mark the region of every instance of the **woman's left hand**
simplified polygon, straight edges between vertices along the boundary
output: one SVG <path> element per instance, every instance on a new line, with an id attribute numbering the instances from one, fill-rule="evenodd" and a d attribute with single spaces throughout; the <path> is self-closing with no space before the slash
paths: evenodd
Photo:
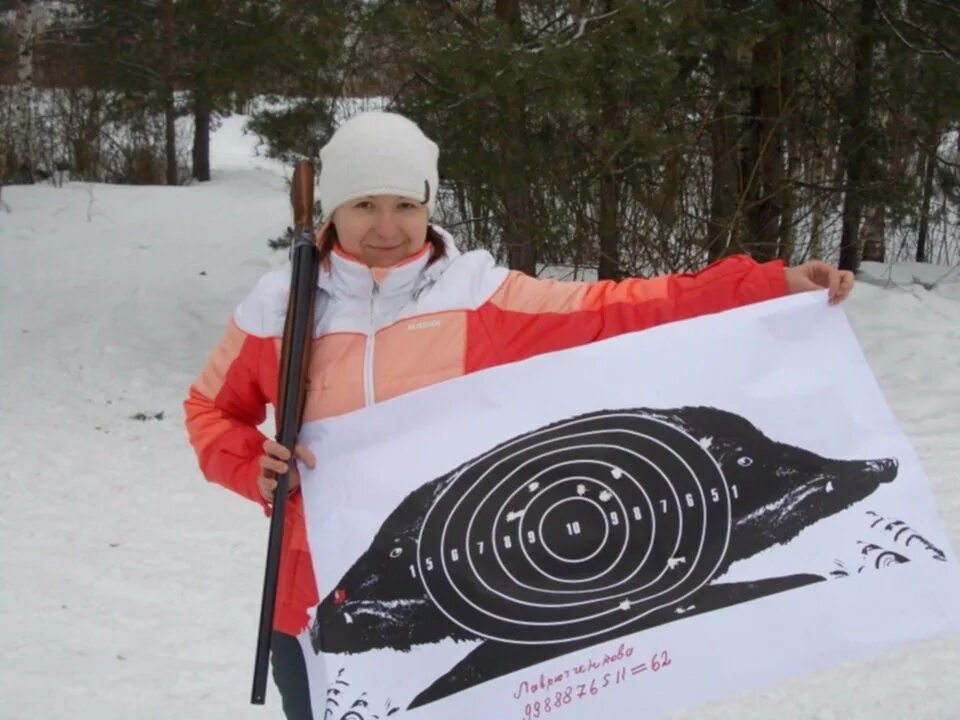
<path id="1" fill-rule="evenodd" d="M 830 305 L 838 304 L 847 298 L 854 286 L 854 276 L 852 272 L 840 270 L 825 262 L 818 260 L 812 260 L 799 265 L 785 269 L 785 277 L 788 290 L 790 294 L 827 288 L 829 292 L 828 296 Z"/>

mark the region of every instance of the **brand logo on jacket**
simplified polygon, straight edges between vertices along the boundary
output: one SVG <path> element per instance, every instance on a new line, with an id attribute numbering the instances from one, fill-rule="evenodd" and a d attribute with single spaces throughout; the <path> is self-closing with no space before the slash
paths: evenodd
<path id="1" fill-rule="evenodd" d="M 429 328 L 440 327 L 443 322 L 439 319 L 433 319 L 431 320 L 424 320 L 415 322 L 408 324 L 407 329 L 410 331 L 420 330 Z"/>

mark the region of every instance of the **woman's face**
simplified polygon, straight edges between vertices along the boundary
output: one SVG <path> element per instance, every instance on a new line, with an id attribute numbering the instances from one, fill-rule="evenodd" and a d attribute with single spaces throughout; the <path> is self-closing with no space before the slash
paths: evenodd
<path id="1" fill-rule="evenodd" d="M 428 221 L 427 206 L 415 200 L 392 195 L 377 195 L 357 198 L 342 205 L 334 211 L 332 221 L 336 229 L 341 247 L 348 253 L 357 257 L 370 267 L 390 267 L 419 252 L 425 246 Z"/>

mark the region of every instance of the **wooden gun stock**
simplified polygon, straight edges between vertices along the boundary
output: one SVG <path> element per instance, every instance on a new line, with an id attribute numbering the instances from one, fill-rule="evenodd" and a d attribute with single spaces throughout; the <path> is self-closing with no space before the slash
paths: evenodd
<path id="1" fill-rule="evenodd" d="M 310 161 L 302 160 L 297 165 L 294 172 L 291 190 L 291 199 L 294 215 L 294 226 L 295 234 L 299 235 L 304 229 L 313 229 L 314 183 L 314 167 Z"/>

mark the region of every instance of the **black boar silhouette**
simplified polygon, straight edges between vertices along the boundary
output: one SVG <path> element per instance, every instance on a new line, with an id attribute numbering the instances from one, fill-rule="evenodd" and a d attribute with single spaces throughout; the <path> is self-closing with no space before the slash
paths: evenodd
<path id="1" fill-rule="evenodd" d="M 664 410 L 644 409 L 605 410 L 562 421 L 517 437 L 410 493 L 385 520 L 370 546 L 319 605 L 312 630 L 314 650 L 329 653 L 358 653 L 382 647 L 405 651 L 416 645 L 447 640 L 482 641 L 466 658 L 415 697 L 409 708 L 429 703 L 488 680 L 573 651 L 643 629 L 824 580 L 820 575 L 804 574 L 735 583 L 718 582 L 731 564 L 796 537 L 804 528 L 848 508 L 897 476 L 896 459 L 835 460 L 771 439 L 741 416 L 706 406 Z"/>

